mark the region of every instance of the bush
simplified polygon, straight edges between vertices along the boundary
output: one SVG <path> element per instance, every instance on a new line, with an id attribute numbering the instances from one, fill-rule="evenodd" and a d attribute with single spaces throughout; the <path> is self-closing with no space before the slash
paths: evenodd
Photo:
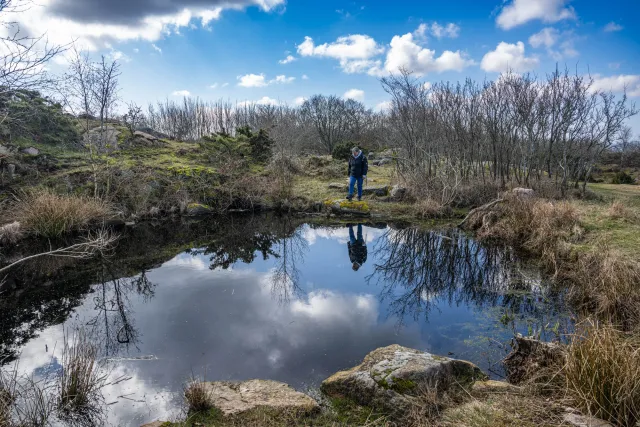
<path id="1" fill-rule="evenodd" d="M 112 215 L 111 206 L 103 200 L 69 195 L 58 195 L 49 190 L 36 190 L 26 196 L 12 208 L 11 216 L 15 219 L 20 221 L 24 229 L 29 233 L 49 238 L 58 237 L 64 234 L 81 230 L 87 227 L 91 222 L 104 220 Z"/>
<path id="2" fill-rule="evenodd" d="M 634 178 L 625 172 L 623 171 L 619 171 L 612 179 L 612 184 L 626 184 L 631 185 L 635 184 L 635 182 Z"/>
<path id="3" fill-rule="evenodd" d="M 193 377 L 184 388 L 184 397 L 188 407 L 189 413 L 195 413 L 207 411 L 213 407 L 211 401 L 211 393 L 209 387 L 201 380 Z"/>
<path id="4" fill-rule="evenodd" d="M 343 161 L 348 159 L 351 154 L 351 150 L 354 146 L 358 146 L 362 151 L 364 153 L 368 152 L 365 148 L 361 147 L 354 143 L 350 142 L 340 142 L 334 146 L 332 152 L 332 156 L 334 159 Z"/>
<path id="5" fill-rule="evenodd" d="M 638 384 L 640 377 L 640 352 L 638 344 L 611 327 L 588 322 L 573 338 L 568 350 L 568 355 L 565 368 L 566 386 L 570 397 L 579 408 L 591 415 L 613 423 L 618 426 L 633 427 L 640 419 L 640 388 Z"/>

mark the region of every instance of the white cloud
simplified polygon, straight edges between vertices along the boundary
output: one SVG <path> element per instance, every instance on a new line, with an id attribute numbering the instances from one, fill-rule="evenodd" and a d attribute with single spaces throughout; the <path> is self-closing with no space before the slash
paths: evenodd
<path id="1" fill-rule="evenodd" d="M 475 63 L 459 51 L 444 51 L 439 57 L 435 57 L 435 51 L 430 49 L 419 46 L 414 40 L 414 36 L 411 32 L 401 36 L 394 36 L 390 44 L 391 48 L 387 55 L 385 63 L 385 71 L 392 73 L 397 73 L 402 67 L 413 72 L 419 76 L 432 72 L 459 71 Z"/>
<path id="2" fill-rule="evenodd" d="M 640 97 L 640 75 L 615 75 L 606 77 L 597 74 L 592 77 L 594 81 L 591 90 L 594 91 L 598 90 L 605 91 L 610 91 L 620 93 L 624 92 L 626 90 L 627 95 L 634 97 Z"/>
<path id="3" fill-rule="evenodd" d="M 128 56 L 122 52 L 117 50 L 112 49 L 109 55 L 110 58 L 115 61 L 127 62 L 131 62 L 132 59 Z"/>
<path id="4" fill-rule="evenodd" d="M 72 1 L 40 0 L 23 11 L 14 15 L 15 21 L 20 25 L 21 33 L 32 35 L 46 33 L 46 37 L 51 44 L 64 45 L 74 42 L 79 48 L 94 51 L 104 48 L 108 43 L 141 40 L 154 42 L 169 34 L 179 33 L 180 29 L 192 27 L 194 21 L 200 20 L 203 27 L 215 19 L 219 19 L 224 9 L 241 9 L 255 4 L 265 11 L 269 11 L 283 4 L 285 0 L 228 1 L 223 3 L 216 1 L 200 1 L 182 2 L 167 0 L 160 2 L 133 2 L 135 7 L 119 8 L 104 1 L 102 6 L 95 0 L 93 5 L 88 1 L 76 8 Z M 103 13 L 106 9 L 110 14 L 102 19 L 92 19 L 98 13 Z M 150 3 L 152 7 L 143 7 Z M 88 17 L 82 15 L 93 15 Z"/>
<path id="5" fill-rule="evenodd" d="M 222 84 L 221 87 L 226 87 L 230 84 L 227 82 L 226 82 Z"/>
<path id="6" fill-rule="evenodd" d="M 139 53 L 139 49 L 138 48 L 134 48 L 133 51 L 135 53 Z"/>
<path id="7" fill-rule="evenodd" d="M 559 35 L 559 31 L 554 28 L 548 27 L 543 29 L 539 32 L 529 37 L 529 43 L 532 47 L 537 48 L 543 46 L 549 48 L 553 46 L 557 42 Z"/>
<path id="8" fill-rule="evenodd" d="M 385 101 L 378 103 L 376 106 L 376 110 L 379 111 L 386 111 L 390 109 L 391 109 L 392 105 L 393 105 L 391 101 Z"/>
<path id="9" fill-rule="evenodd" d="M 153 44 L 151 45 L 153 49 L 161 54 L 162 54 L 162 49 L 155 44 Z"/>
<path id="10" fill-rule="evenodd" d="M 210 89 L 214 89 L 218 88 L 219 84 L 216 82 L 209 86 Z"/>
<path id="11" fill-rule="evenodd" d="M 570 0 L 513 0 L 504 6 L 496 19 L 497 26 L 505 30 L 508 30 L 533 20 L 540 20 L 546 23 L 552 23 L 567 19 L 575 19 L 576 16 L 574 8 L 566 5 Z"/>
<path id="12" fill-rule="evenodd" d="M 187 97 L 191 95 L 189 91 L 187 90 L 177 90 L 173 92 L 172 95 L 175 96 Z"/>
<path id="13" fill-rule="evenodd" d="M 343 96 L 344 99 L 351 99 L 362 102 L 364 99 L 365 94 L 363 90 L 357 89 L 351 89 L 346 92 Z"/>
<path id="14" fill-rule="evenodd" d="M 574 47 L 575 38 L 572 31 L 566 31 L 561 33 L 557 29 L 548 27 L 543 29 L 539 32 L 532 35 L 529 39 L 529 43 L 533 48 L 545 47 L 548 53 L 554 60 L 558 61 L 565 57 L 574 57 L 578 55 L 577 51 Z M 552 49 L 559 41 L 559 49 Z"/>
<path id="15" fill-rule="evenodd" d="M 454 38 L 458 37 L 460 31 L 460 27 L 453 23 L 449 23 L 445 25 L 441 25 L 437 22 L 433 22 L 431 25 L 423 23 L 418 28 L 414 33 L 415 36 L 421 38 L 426 38 L 426 34 L 430 34 L 438 39 L 444 38 L 446 37 L 450 38 Z"/>
<path id="16" fill-rule="evenodd" d="M 296 59 L 294 56 L 290 55 L 287 56 L 287 57 L 282 60 L 277 61 L 281 64 L 287 64 L 295 61 Z"/>
<path id="17" fill-rule="evenodd" d="M 303 74 L 302 77 L 303 80 L 307 80 L 310 78 L 305 74 Z"/>
<path id="18" fill-rule="evenodd" d="M 262 72 L 261 74 L 249 74 L 241 76 L 236 76 L 239 81 L 238 86 L 247 87 L 263 87 L 272 84 L 284 84 L 293 82 L 295 79 L 295 77 L 288 77 L 285 75 L 277 75 L 274 79 L 267 81 L 265 76 Z"/>
<path id="19" fill-rule="evenodd" d="M 295 79 L 295 77 L 288 77 L 284 75 L 279 75 L 274 79 L 269 82 L 270 83 L 290 83 L 294 81 Z"/>
<path id="20" fill-rule="evenodd" d="M 383 53 L 385 49 L 378 45 L 374 39 L 366 35 L 357 34 L 340 37 L 334 42 L 315 46 L 312 37 L 305 37 L 304 42 L 297 46 L 298 53 L 302 56 L 306 56 L 327 57 L 339 60 L 341 68 L 348 73 L 361 72 L 365 71 L 367 67 L 372 65 L 368 60 L 373 57 Z"/>
<path id="21" fill-rule="evenodd" d="M 279 101 L 275 99 L 266 96 L 263 97 L 257 100 L 248 100 L 240 102 L 238 102 L 238 106 L 261 105 L 270 105 L 275 106 L 279 105 Z"/>
<path id="22" fill-rule="evenodd" d="M 481 62 L 481 67 L 484 71 L 493 72 L 505 72 L 509 70 L 516 72 L 524 72 L 529 71 L 537 67 L 539 63 L 538 58 L 525 56 L 525 47 L 523 42 L 520 41 L 515 44 L 510 44 L 505 42 L 501 42 L 497 45 L 496 49 L 485 54 Z"/>
<path id="23" fill-rule="evenodd" d="M 265 79 L 265 74 L 248 74 L 241 76 L 236 76 L 239 81 L 238 85 L 244 87 L 263 87 L 268 84 Z"/>
<path id="24" fill-rule="evenodd" d="M 616 32 L 621 31 L 625 28 L 623 26 L 612 21 L 613 22 L 609 22 L 604 28 L 604 31 L 607 32 Z"/>
<path id="25" fill-rule="evenodd" d="M 307 99 L 308 98 L 304 97 L 300 96 L 301 97 L 296 97 L 294 100 L 294 104 L 297 106 L 299 106 L 303 104 Z"/>
<path id="26" fill-rule="evenodd" d="M 427 81 L 423 85 L 423 89 L 428 91 L 429 90 L 432 88 L 432 83 Z"/>

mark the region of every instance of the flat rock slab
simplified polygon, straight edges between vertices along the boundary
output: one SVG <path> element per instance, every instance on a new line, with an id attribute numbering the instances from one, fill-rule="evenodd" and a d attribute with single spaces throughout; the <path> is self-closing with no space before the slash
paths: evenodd
<path id="1" fill-rule="evenodd" d="M 575 413 L 566 413 L 563 417 L 564 422 L 571 426 L 580 427 L 613 427 L 610 423 L 596 418 Z"/>
<path id="2" fill-rule="evenodd" d="M 394 412 L 406 410 L 416 395 L 425 390 L 445 391 L 451 384 L 470 385 L 476 380 L 488 378 L 478 367 L 470 362 L 443 357 L 397 345 L 377 349 L 367 355 L 361 364 L 348 370 L 339 372 L 322 382 L 321 390 L 330 397 L 347 397 L 354 400 L 360 404 Z"/>
<path id="3" fill-rule="evenodd" d="M 305 394 L 296 391 L 287 384 L 270 380 L 251 380 L 242 382 L 210 382 L 204 383 L 208 389 L 211 404 L 222 412 L 224 416 L 237 415 L 260 407 L 283 412 L 294 412 L 301 415 L 311 413 L 319 409 L 318 403 L 313 399 Z"/>
<path id="4" fill-rule="evenodd" d="M 331 201 L 330 200 L 325 202 L 325 206 L 333 213 L 338 216 L 342 215 L 349 216 L 358 216 L 363 217 L 370 216 L 370 209 L 367 203 L 363 201 L 360 202 L 356 201 L 351 201 L 344 199 L 339 200 Z"/>

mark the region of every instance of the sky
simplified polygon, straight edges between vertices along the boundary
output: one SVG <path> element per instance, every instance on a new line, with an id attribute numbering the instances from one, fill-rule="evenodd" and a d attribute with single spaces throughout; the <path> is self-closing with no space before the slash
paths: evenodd
<path id="1" fill-rule="evenodd" d="M 382 88 L 379 79 L 404 67 L 426 82 L 494 79 L 509 68 L 516 72 L 531 72 L 543 77 L 558 65 L 581 74 L 590 74 L 595 80 L 594 87 L 619 93 L 625 90 L 633 102 L 640 100 L 640 29 L 634 22 L 640 14 L 640 0 L 589 1 L 585 0 L 467 0 L 432 1 L 396 0 L 392 2 L 377 0 L 343 1 L 259 0 L 40 0 L 16 17 L 22 31 L 33 35 L 45 32 L 50 42 L 63 44 L 72 41 L 97 57 L 102 54 L 121 61 L 121 99 L 141 104 L 186 96 L 242 102 L 296 105 L 317 92 L 355 99 L 376 110 L 386 108 L 389 98 Z M 60 56 L 51 67 L 52 71 L 63 70 L 65 58 Z M 636 133 L 640 133 L 640 120 L 637 116 L 630 121 Z"/>

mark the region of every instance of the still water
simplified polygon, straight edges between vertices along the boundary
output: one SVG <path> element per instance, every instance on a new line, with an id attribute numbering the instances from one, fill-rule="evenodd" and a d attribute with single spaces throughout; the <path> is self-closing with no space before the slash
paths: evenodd
<path id="1" fill-rule="evenodd" d="M 245 217 L 210 223 L 187 223 L 140 226 L 126 232 L 113 256 L 97 261 L 50 266 L 26 266 L 11 285 L 20 291 L 5 297 L 0 338 L 0 357 L 23 372 L 45 376 L 60 369 L 60 349 L 68 332 L 78 327 L 89 328 L 100 346 L 102 359 L 109 362 L 112 378 L 127 378 L 104 389 L 108 425 L 137 426 L 144 422 L 178 416 L 182 386 L 192 374 L 205 376 L 207 380 L 239 380 L 259 378 L 283 381 L 302 391 L 313 389 L 335 371 L 356 365 L 370 350 L 395 343 L 435 353 L 470 360 L 498 379 L 502 373 L 500 362 L 514 332 L 538 333 L 551 340 L 571 323 L 561 297 L 541 277 L 538 271 L 520 260 L 510 249 L 484 246 L 453 229 L 426 229 L 373 223 L 325 225 L 303 223 L 289 218 Z"/>

